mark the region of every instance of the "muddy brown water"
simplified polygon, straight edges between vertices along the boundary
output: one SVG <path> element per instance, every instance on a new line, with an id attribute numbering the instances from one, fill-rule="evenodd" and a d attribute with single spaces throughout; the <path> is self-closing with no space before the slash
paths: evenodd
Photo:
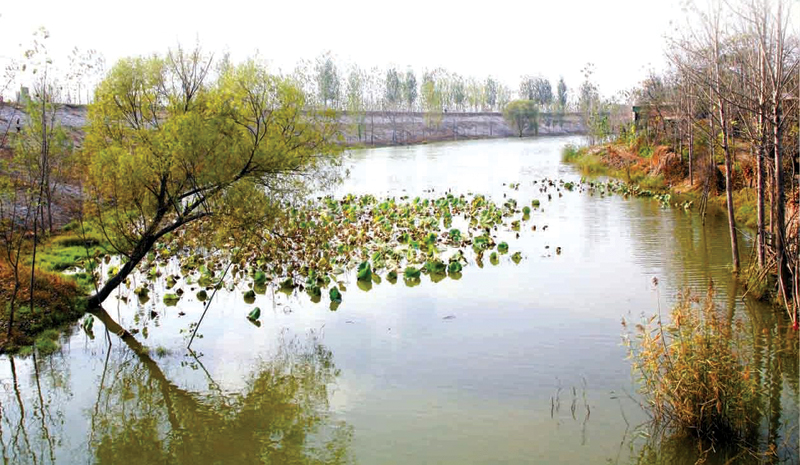
<path id="1" fill-rule="evenodd" d="M 304 294 L 286 296 L 269 290 L 248 305 L 239 291 L 218 293 L 190 353 L 185 350 L 189 326 L 198 319 L 203 307 L 189 291 L 175 307 L 164 307 L 159 290 L 145 303 L 110 298 L 103 307 L 123 328 L 136 329 L 135 342 L 125 341 L 95 320 L 93 340 L 77 327 L 62 339 L 62 349 L 51 356 L 0 357 L 0 449 L 5 463 L 361 463 L 365 464 L 450 463 L 629 463 L 647 445 L 666 463 L 693 462 L 694 446 L 685 442 L 633 440 L 647 415 L 639 408 L 622 340 L 620 320 L 666 308 L 686 285 L 704 292 L 710 278 L 716 282 L 718 304 L 734 318 L 742 318 L 755 346 L 768 394 L 762 441 L 774 443 L 783 462 L 798 463 L 798 394 L 796 337 L 786 331 L 786 320 L 774 309 L 741 299 L 743 291 L 730 279 L 728 234 L 723 216 L 710 215 L 704 228 L 696 212 L 662 207 L 657 201 L 567 192 L 548 201 L 532 181 L 544 178 L 581 179 L 573 167 L 559 161 L 563 145 L 582 141 L 571 136 L 534 139 L 476 141 L 354 151 L 350 156 L 350 178 L 333 193 L 436 197 L 445 193 L 484 193 L 499 201 L 506 194 L 527 205 L 534 197 L 542 201 L 518 239 L 505 232 L 511 251 L 496 265 L 466 266 L 461 279 L 434 283 L 425 277 L 415 288 L 385 281 L 365 293 L 351 279 L 341 307 L 331 312 L 326 298 L 316 305 Z M 244 316 L 255 306 L 262 308 L 261 327 L 250 324 Z M 743 255 L 747 257 L 751 240 L 743 233 Z M 518 265 L 509 258 L 517 250 L 524 256 Z M 711 457 L 711 462 L 723 462 L 732 452 Z M 507 183 L 520 183 L 519 191 L 510 190 Z"/>

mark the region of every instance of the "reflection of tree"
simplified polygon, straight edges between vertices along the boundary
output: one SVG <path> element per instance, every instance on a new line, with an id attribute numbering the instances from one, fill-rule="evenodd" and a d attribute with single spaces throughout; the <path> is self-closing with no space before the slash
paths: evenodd
<path id="1" fill-rule="evenodd" d="M 350 428 L 328 418 L 328 385 L 333 382 L 338 373 L 332 361 L 332 354 L 313 338 L 307 342 L 283 341 L 275 357 L 260 364 L 242 394 L 226 394 L 217 389 L 203 395 L 187 391 L 171 383 L 138 343 L 102 311 L 98 316 L 112 332 L 119 334 L 136 356 L 129 355 L 109 368 L 109 385 L 102 390 L 97 417 L 94 421 L 95 453 L 98 463 L 128 462 L 133 458 L 142 463 L 259 463 L 304 464 L 345 463 L 349 461 Z"/>
<path id="2" fill-rule="evenodd" d="M 59 354 L 41 359 L 34 352 L 30 366 L 30 379 L 18 375 L 17 361 L 13 355 L 8 357 L 9 366 L 11 375 L 10 386 L 4 386 L 9 399 L 0 405 L 0 450 L 4 463 L 19 463 L 48 464 L 56 463 L 55 453 L 63 431 L 63 408 L 71 394 L 68 389 L 66 379 L 69 374 L 65 364 L 60 366 L 64 358 Z M 53 375 L 54 370 L 59 372 Z"/>

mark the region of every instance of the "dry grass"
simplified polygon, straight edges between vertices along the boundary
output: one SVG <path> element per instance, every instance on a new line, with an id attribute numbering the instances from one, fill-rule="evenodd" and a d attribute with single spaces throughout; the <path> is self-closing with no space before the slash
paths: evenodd
<path id="1" fill-rule="evenodd" d="M 708 294 L 703 302 L 688 291 L 681 294 L 670 315 L 671 323 L 662 322 L 660 313 L 630 329 L 624 321 L 626 330 L 625 341 L 633 367 L 640 383 L 640 392 L 650 413 L 656 421 L 685 433 L 721 444 L 735 442 L 748 438 L 756 431 L 761 417 L 759 385 L 755 376 L 751 376 L 751 362 L 743 349 L 744 344 L 738 337 L 744 332 L 737 326 L 741 323 L 728 321 L 713 304 L 713 290 L 709 289 Z"/>
<path id="2" fill-rule="evenodd" d="M 16 346 L 29 344 L 43 331 L 76 321 L 85 311 L 81 297 L 81 293 L 76 283 L 57 274 L 37 269 L 34 288 L 33 310 L 30 305 L 29 283 L 30 268 L 25 267 L 19 271 L 23 277 L 17 300 L 14 324 L 11 341 L 6 340 L 9 316 L 9 305 L 14 285 L 12 268 L 0 261 L 0 301 L 4 302 L 0 316 L 0 346 L 5 350 Z"/>

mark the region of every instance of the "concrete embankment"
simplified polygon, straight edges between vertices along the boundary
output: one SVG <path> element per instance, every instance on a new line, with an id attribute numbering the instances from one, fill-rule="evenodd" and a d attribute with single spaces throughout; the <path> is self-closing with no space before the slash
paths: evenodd
<path id="1" fill-rule="evenodd" d="M 475 138 L 491 138 L 514 137 L 519 134 L 506 122 L 501 113 L 493 112 L 453 113 L 393 112 L 369 112 L 358 114 L 344 112 L 340 117 L 346 142 L 350 144 L 381 145 L 411 144 L 426 142 L 456 140 Z M 559 115 L 545 113 L 540 115 L 538 135 L 585 134 L 586 128 L 579 113 L 570 113 Z M 528 131 L 523 135 L 535 135 L 532 131 Z"/>
<path id="2" fill-rule="evenodd" d="M 492 138 L 515 137 L 517 133 L 498 112 L 454 112 L 436 113 L 412 112 L 376 112 L 359 113 L 341 112 L 339 117 L 345 142 L 349 145 L 392 145 L 480 138 Z M 554 114 L 542 113 L 539 118 L 538 135 L 552 135 L 581 134 L 587 132 L 579 113 Z M 76 142 L 80 142 L 82 129 L 86 122 L 86 106 L 70 105 L 61 105 L 57 111 L 56 119 L 65 127 L 72 130 Z M 6 131 L 13 132 L 23 129 L 27 116 L 23 111 L 10 104 L 0 104 L 0 138 Z M 529 130 L 524 135 L 536 135 L 533 130 Z"/>

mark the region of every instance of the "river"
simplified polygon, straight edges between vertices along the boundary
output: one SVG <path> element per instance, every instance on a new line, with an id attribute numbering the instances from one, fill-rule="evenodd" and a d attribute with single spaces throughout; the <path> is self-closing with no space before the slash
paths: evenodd
<path id="1" fill-rule="evenodd" d="M 137 350 L 96 321 L 92 339 L 76 325 L 53 356 L 0 358 L 2 453 L 6 463 L 287 463 L 438 464 L 529 463 L 629 463 L 642 445 L 631 440 L 647 416 L 638 405 L 625 349 L 621 344 L 621 318 L 634 320 L 670 306 L 679 290 L 689 286 L 702 293 L 713 279 L 718 304 L 755 336 L 771 394 L 765 426 L 784 461 L 798 463 L 797 345 L 778 310 L 741 298 L 743 291 L 730 277 L 730 248 L 725 217 L 711 212 L 703 226 L 697 211 L 662 207 L 658 201 L 566 192 L 547 201 L 534 182 L 545 178 L 578 181 L 581 175 L 560 160 L 562 147 L 582 140 L 575 136 L 457 142 L 361 150 L 348 154 L 349 177 L 333 194 L 368 193 L 377 196 L 439 196 L 445 192 L 485 194 L 500 202 L 507 195 L 528 204 L 533 197 L 542 200 L 518 239 L 510 231 L 501 236 L 524 257 L 518 265 L 504 255 L 499 265 L 466 266 L 461 280 L 423 281 L 414 287 L 384 282 L 365 292 L 352 283 L 336 312 L 300 293 L 288 296 L 271 291 L 255 298 L 262 310 L 261 326 L 250 324 L 240 292 L 218 292 L 190 353 L 185 350 L 188 332 L 203 310 L 191 291 L 175 307 L 165 307 L 158 292 L 147 302 L 109 298 L 104 305 L 111 317 L 126 329 L 137 329 L 136 340 L 150 350 Z M 671 444 L 664 463 L 680 463 L 695 450 Z M 741 234 L 742 256 L 748 256 L 751 240 L 746 232 Z"/>

